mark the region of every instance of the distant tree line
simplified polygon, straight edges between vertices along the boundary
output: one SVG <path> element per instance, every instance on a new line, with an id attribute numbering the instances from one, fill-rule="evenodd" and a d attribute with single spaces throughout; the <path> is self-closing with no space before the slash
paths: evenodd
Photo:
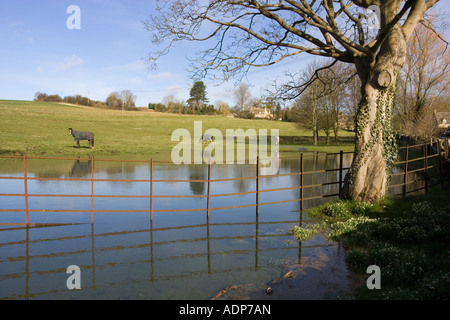
<path id="1" fill-rule="evenodd" d="M 131 110 L 135 110 L 136 108 L 135 104 L 136 98 L 136 96 L 129 90 L 123 90 L 119 95 L 119 92 L 113 92 L 109 94 L 106 100 L 106 104 L 108 108 L 113 109 Z"/>
<path id="2" fill-rule="evenodd" d="M 251 94 L 248 84 L 243 83 L 233 92 L 235 105 L 231 107 L 228 103 L 221 101 L 217 101 L 214 105 L 210 104 L 207 95 L 205 84 L 201 81 L 195 81 L 190 91 L 190 97 L 185 101 L 181 101 L 173 95 L 165 96 L 161 102 L 150 102 L 147 107 L 158 112 L 166 112 L 182 114 L 199 115 L 220 115 L 227 116 L 232 115 L 236 117 L 247 119 L 255 119 L 255 114 L 251 112 L 251 107 L 260 108 L 268 108 L 272 113 L 272 120 L 293 121 L 292 113 L 290 108 L 281 108 L 280 104 L 271 98 L 262 99 L 254 98 Z"/>
<path id="3" fill-rule="evenodd" d="M 198 115 L 214 115 L 222 113 L 213 105 L 209 103 L 209 99 L 207 98 L 206 85 L 201 81 L 196 81 L 190 90 L 190 98 L 186 102 L 178 100 L 174 95 L 165 96 L 162 102 L 156 103 L 151 102 L 148 104 L 148 108 L 159 112 L 166 112 L 183 114 Z"/>
<path id="4" fill-rule="evenodd" d="M 136 108 L 135 104 L 136 96 L 129 90 L 123 90 L 121 93 L 115 92 L 110 93 L 107 98 L 105 102 L 93 100 L 87 97 L 81 96 L 83 95 L 66 96 L 63 98 L 57 94 L 49 94 L 38 92 L 35 95 L 35 101 L 55 102 L 60 103 L 66 103 L 80 105 L 85 106 L 105 108 L 112 109 L 135 110 Z"/>

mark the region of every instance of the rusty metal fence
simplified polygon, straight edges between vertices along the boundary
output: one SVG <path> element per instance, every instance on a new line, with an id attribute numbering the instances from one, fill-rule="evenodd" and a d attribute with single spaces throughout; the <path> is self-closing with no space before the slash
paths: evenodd
<path id="1" fill-rule="evenodd" d="M 267 175 L 260 175 L 260 159 L 258 158 L 255 167 L 255 174 L 248 177 L 214 179 L 211 175 L 211 164 L 208 165 L 208 179 L 182 179 L 178 180 L 160 179 L 154 179 L 154 163 L 173 163 L 168 161 L 111 159 L 48 157 L 0 156 L 0 158 L 8 158 L 23 159 L 23 176 L 0 176 L 0 180 L 23 180 L 24 186 L 24 193 L 0 193 L 0 199 L 6 197 L 23 197 L 25 209 L 10 209 L 0 208 L 0 212 L 10 212 L 25 213 L 25 223 L 0 223 L 0 225 L 7 226 L 15 225 L 36 226 L 41 224 L 30 222 L 29 213 L 38 212 L 79 213 L 91 213 L 91 224 L 94 224 L 95 213 L 106 212 L 149 212 L 151 222 L 155 212 L 176 212 L 205 211 L 208 218 L 212 211 L 250 207 L 255 207 L 257 215 L 261 206 L 265 206 L 291 202 L 298 202 L 300 211 L 304 210 L 304 201 L 340 197 L 346 173 L 349 168 L 343 166 L 343 157 L 345 153 L 342 151 L 336 154 L 326 154 L 339 156 L 338 168 L 306 171 L 304 167 L 304 158 L 310 156 L 302 153 L 294 158 L 299 161 L 299 171 L 290 173 Z M 448 139 L 423 144 L 399 147 L 399 160 L 396 164 L 397 171 L 393 173 L 390 187 L 391 193 L 398 195 L 404 195 L 422 190 L 428 191 L 430 187 L 439 184 L 444 185 L 449 178 L 449 166 L 450 156 Z M 90 161 L 90 178 L 29 177 L 27 173 L 27 163 L 28 159 L 68 160 L 79 160 Z M 94 174 L 95 163 L 100 161 L 137 162 L 146 163 L 150 168 L 150 179 L 110 179 L 96 178 Z M 34 194 L 28 192 L 28 182 L 33 180 L 62 181 L 82 181 L 90 183 L 90 194 Z M 91 209 L 30 209 L 28 202 L 31 197 L 90 198 Z M 148 184 L 149 195 L 101 195 L 95 193 L 95 186 L 96 182 L 140 182 Z M 144 198 L 149 200 L 150 209 L 133 210 L 129 209 L 106 210 L 96 209 L 93 202 L 97 198 Z M 159 183 L 184 183 L 187 182 L 207 183 L 207 193 L 203 195 L 156 195 L 154 191 Z M 160 198 L 207 198 L 207 203 L 205 208 L 162 209 L 154 208 L 154 200 Z M 215 183 L 239 180 L 252 180 L 255 184 L 255 190 L 251 191 L 219 194 L 212 194 L 211 190 Z M 224 197 L 247 194 L 255 194 L 255 203 L 221 207 L 211 207 L 211 198 Z M 284 188 L 264 189 L 259 188 L 262 179 L 278 177 L 283 176 L 299 176 L 298 185 Z M 261 197 L 265 192 L 299 190 L 299 197 L 293 199 L 265 202 L 261 201 Z M 321 182 L 307 185 L 304 181 L 305 176 L 316 175 L 330 172 L 338 173 L 336 180 Z M 322 187 L 337 186 L 337 191 L 332 193 L 310 196 L 305 196 L 305 189 Z M 423 183 L 417 187 L 418 182 Z"/>

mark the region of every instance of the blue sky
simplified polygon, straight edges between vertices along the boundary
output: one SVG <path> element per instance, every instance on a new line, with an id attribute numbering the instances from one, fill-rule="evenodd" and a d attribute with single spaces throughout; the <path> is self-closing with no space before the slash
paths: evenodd
<path id="1" fill-rule="evenodd" d="M 161 102 L 164 97 L 172 94 L 181 100 L 186 100 L 193 82 L 187 71 L 189 63 L 187 56 L 192 56 L 199 44 L 185 42 L 159 61 L 157 70 L 149 70 L 143 60 L 152 49 L 150 34 L 144 30 L 142 22 L 154 11 L 155 1 L 146 0 L 0 0 L 0 99 L 9 99 L 32 100 L 37 91 L 63 96 L 79 94 L 103 102 L 111 91 L 131 90 L 137 97 L 137 106 L 146 106 L 150 102 Z M 248 74 L 248 81 L 252 86 L 252 95 L 259 98 L 262 89 L 278 76 L 288 69 L 299 69 L 306 63 L 315 59 L 311 56 L 302 54 L 301 59 L 284 63 L 265 69 L 255 69 Z M 204 80 L 211 103 L 222 100 L 233 104 L 232 92 L 235 84 L 234 80 L 224 84 Z M 81 30 L 68 30 L 66 23 L 71 15 L 66 12 L 69 5 L 76 5 L 80 8 Z M 448 0 L 442 0 L 440 7 L 448 7 Z"/>
<path id="2" fill-rule="evenodd" d="M 64 96 L 79 94 L 96 100 L 105 101 L 108 94 L 113 91 L 130 90 L 137 96 L 137 106 L 146 106 L 150 102 L 161 102 L 164 97 L 172 94 L 181 100 L 189 99 L 189 90 L 193 83 L 187 71 L 189 64 L 187 56 L 191 56 L 198 48 L 198 44 L 184 43 L 158 62 L 158 70 L 150 70 L 143 60 L 152 49 L 150 33 L 144 30 L 142 22 L 154 11 L 155 1 L 122 0 L 0 0 L 0 99 L 13 99 L 32 100 L 37 91 Z M 221 100 L 233 103 L 232 92 L 235 85 L 234 80 L 224 84 L 216 83 L 204 79 L 211 104 Z M 275 70 L 284 70 L 280 67 L 263 70 L 255 70 L 249 74 L 249 81 L 253 83 L 252 93 L 255 97 L 261 94 L 260 88 L 265 86 Z M 67 9 L 72 3 L 80 7 L 81 29 L 68 30 L 66 23 L 72 14 L 67 14 Z"/>

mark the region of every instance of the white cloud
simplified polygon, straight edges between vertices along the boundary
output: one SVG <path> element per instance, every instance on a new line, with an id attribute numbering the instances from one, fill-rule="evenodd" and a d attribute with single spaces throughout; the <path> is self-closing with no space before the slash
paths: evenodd
<path id="1" fill-rule="evenodd" d="M 74 54 L 72 56 L 65 58 L 63 62 L 56 64 L 55 69 L 54 67 L 55 72 L 58 72 L 71 70 L 82 65 L 83 65 L 84 61 L 83 59 Z"/>

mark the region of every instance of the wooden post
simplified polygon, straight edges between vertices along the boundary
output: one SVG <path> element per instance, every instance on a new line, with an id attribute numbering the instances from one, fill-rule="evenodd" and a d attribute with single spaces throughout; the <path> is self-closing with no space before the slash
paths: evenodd
<path id="1" fill-rule="evenodd" d="M 342 198 L 342 192 L 343 174 L 343 152 L 341 149 L 340 153 L 339 168 L 339 198 Z"/>
<path id="2" fill-rule="evenodd" d="M 256 213 L 258 216 L 259 212 L 259 176 L 260 172 L 259 165 L 259 156 L 257 157 L 256 170 Z"/>
<path id="3" fill-rule="evenodd" d="M 304 194 L 303 183 L 304 185 L 303 176 L 303 153 L 301 153 L 300 158 L 300 192 L 301 190 L 300 199 L 300 210 L 302 213 L 303 209 L 303 202 Z"/>
<path id="4" fill-rule="evenodd" d="M 94 157 L 91 157 L 91 223 L 93 226 L 94 220 Z"/>
<path id="5" fill-rule="evenodd" d="M 404 197 L 406 194 L 407 187 L 407 183 L 408 165 L 409 151 L 409 147 L 410 146 L 406 145 L 405 154 L 405 167 L 403 183 L 403 191 L 402 193 Z"/>
<path id="6" fill-rule="evenodd" d="M 151 224 L 153 221 L 153 173 L 154 165 L 153 158 L 151 159 L 150 182 L 150 212 Z"/>
<path id="7" fill-rule="evenodd" d="M 27 169 L 26 156 L 24 153 L 23 157 L 23 161 L 24 179 L 24 194 L 25 206 L 26 222 L 26 226 L 29 226 L 29 214 L 28 197 L 27 178 Z"/>

